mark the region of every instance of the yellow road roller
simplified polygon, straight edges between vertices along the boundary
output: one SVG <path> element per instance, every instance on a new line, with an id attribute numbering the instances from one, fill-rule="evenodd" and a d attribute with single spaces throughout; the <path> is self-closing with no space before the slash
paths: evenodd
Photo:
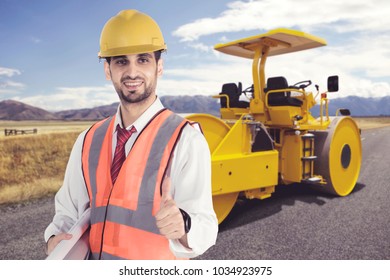
<path id="1" fill-rule="evenodd" d="M 338 91 L 338 76 L 327 77 L 327 91 L 320 93 L 318 85 L 314 94 L 305 89 L 312 83 L 310 80 L 302 81 L 290 85 L 284 76 L 266 77 L 265 66 L 268 57 L 325 46 L 326 40 L 297 30 L 285 29 L 275 29 L 267 33 L 217 45 L 214 49 L 223 53 L 253 60 L 252 68 L 253 84 L 243 90 L 242 83 L 223 83 L 221 92 L 213 97 L 220 99 L 220 118 L 207 114 L 194 114 L 186 117 L 191 120 L 200 123 L 211 152 L 212 168 L 212 191 L 214 208 L 220 223 L 226 218 L 240 196 L 250 199 L 267 199 L 274 193 L 276 185 L 289 185 L 295 183 L 309 184 L 319 189 L 337 196 L 346 196 L 353 190 L 359 175 L 362 157 L 360 130 L 347 109 L 339 109 L 335 116 L 329 116 L 327 93 Z M 310 110 L 317 102 L 320 108 L 319 116 L 314 117 Z"/>

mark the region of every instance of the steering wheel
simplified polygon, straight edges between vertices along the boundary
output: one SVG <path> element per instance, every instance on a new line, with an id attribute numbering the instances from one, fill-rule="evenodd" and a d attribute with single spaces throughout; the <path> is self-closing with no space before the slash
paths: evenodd
<path id="1" fill-rule="evenodd" d="M 253 97 L 253 95 L 254 89 L 253 84 L 249 87 L 248 87 L 241 92 L 249 99 L 252 97 Z M 248 96 L 247 93 L 251 93 L 251 96 Z"/>
<path id="2" fill-rule="evenodd" d="M 298 82 L 291 86 L 289 86 L 289 88 L 300 89 L 304 89 L 312 84 L 311 80 L 305 80 L 307 81 L 302 81 Z"/>
<path id="3" fill-rule="evenodd" d="M 250 87 L 248 87 L 242 91 L 244 94 L 249 93 L 253 93 L 254 92 L 254 88 L 252 84 Z"/>

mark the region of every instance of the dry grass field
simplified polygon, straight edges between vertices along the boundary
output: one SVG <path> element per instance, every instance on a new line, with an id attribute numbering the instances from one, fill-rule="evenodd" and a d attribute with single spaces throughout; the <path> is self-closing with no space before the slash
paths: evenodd
<path id="1" fill-rule="evenodd" d="M 381 127 L 388 126 L 390 125 L 390 117 L 354 117 L 354 119 L 357 123 L 359 127 L 360 128 L 364 130 L 364 129 L 368 129 Z"/>
<path id="2" fill-rule="evenodd" d="M 63 132 L 79 132 L 89 127 L 93 122 L 89 121 L 0 121 L 0 138 L 5 137 L 4 129 L 10 129 L 25 130 L 38 129 L 38 134 L 58 133 Z"/>
<path id="3" fill-rule="evenodd" d="M 92 122 L 42 122 L 30 121 L 18 122 L 4 121 L 0 123 L 1 134 L 0 139 L 0 204 L 16 202 L 44 196 L 50 194 L 55 193 L 61 185 L 68 158 L 73 144 L 79 133 L 90 126 Z M 38 128 L 38 134 L 10 136 L 5 137 L 3 133 L 4 128 L 13 129 L 29 129 Z"/>
<path id="4" fill-rule="evenodd" d="M 92 122 L 74 122 L 48 121 L 44 122 L 30 121 L 17 122 L 9 121 L 0 122 L 0 161 L 0 204 L 17 202 L 39 197 L 55 193 L 61 186 L 66 166 L 71 149 L 79 133 L 90 126 Z M 368 129 L 390 125 L 390 118 L 381 118 L 355 118 L 358 124 L 361 129 Z M 38 134 L 30 135 L 4 136 L 4 128 L 13 129 L 38 129 Z"/>

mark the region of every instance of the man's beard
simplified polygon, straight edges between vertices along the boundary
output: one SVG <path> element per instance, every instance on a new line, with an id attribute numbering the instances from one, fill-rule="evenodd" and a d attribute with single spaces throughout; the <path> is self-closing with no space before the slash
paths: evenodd
<path id="1" fill-rule="evenodd" d="M 116 89 L 117 93 L 118 93 L 119 97 L 123 102 L 128 103 L 138 103 L 143 101 L 149 98 L 153 91 L 152 91 L 149 86 L 148 88 L 146 88 L 144 92 L 141 94 L 136 95 L 135 92 L 136 91 L 132 91 L 128 92 L 128 95 L 125 95 L 121 89 Z"/>
<path id="2" fill-rule="evenodd" d="M 152 83 L 148 85 L 145 84 L 145 90 L 144 92 L 140 94 L 136 94 L 136 91 L 127 91 L 127 95 L 124 93 L 120 86 L 114 85 L 116 91 L 121 101 L 127 103 L 137 103 L 142 102 L 149 98 L 155 90 L 156 85 Z M 121 79 L 121 84 L 126 81 L 132 80 L 134 80 L 127 77 L 128 78 L 125 78 Z"/>

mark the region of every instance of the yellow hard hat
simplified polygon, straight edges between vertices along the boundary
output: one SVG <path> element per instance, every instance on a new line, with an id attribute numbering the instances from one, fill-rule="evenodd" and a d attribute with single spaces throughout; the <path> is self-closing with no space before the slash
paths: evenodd
<path id="1" fill-rule="evenodd" d="M 135 10 L 123 10 L 115 16 L 108 20 L 102 30 L 100 40 L 100 51 L 98 54 L 99 58 L 125 55 L 130 54 L 135 54 L 152 52 L 167 49 L 162 33 L 158 25 L 150 16 Z"/>

